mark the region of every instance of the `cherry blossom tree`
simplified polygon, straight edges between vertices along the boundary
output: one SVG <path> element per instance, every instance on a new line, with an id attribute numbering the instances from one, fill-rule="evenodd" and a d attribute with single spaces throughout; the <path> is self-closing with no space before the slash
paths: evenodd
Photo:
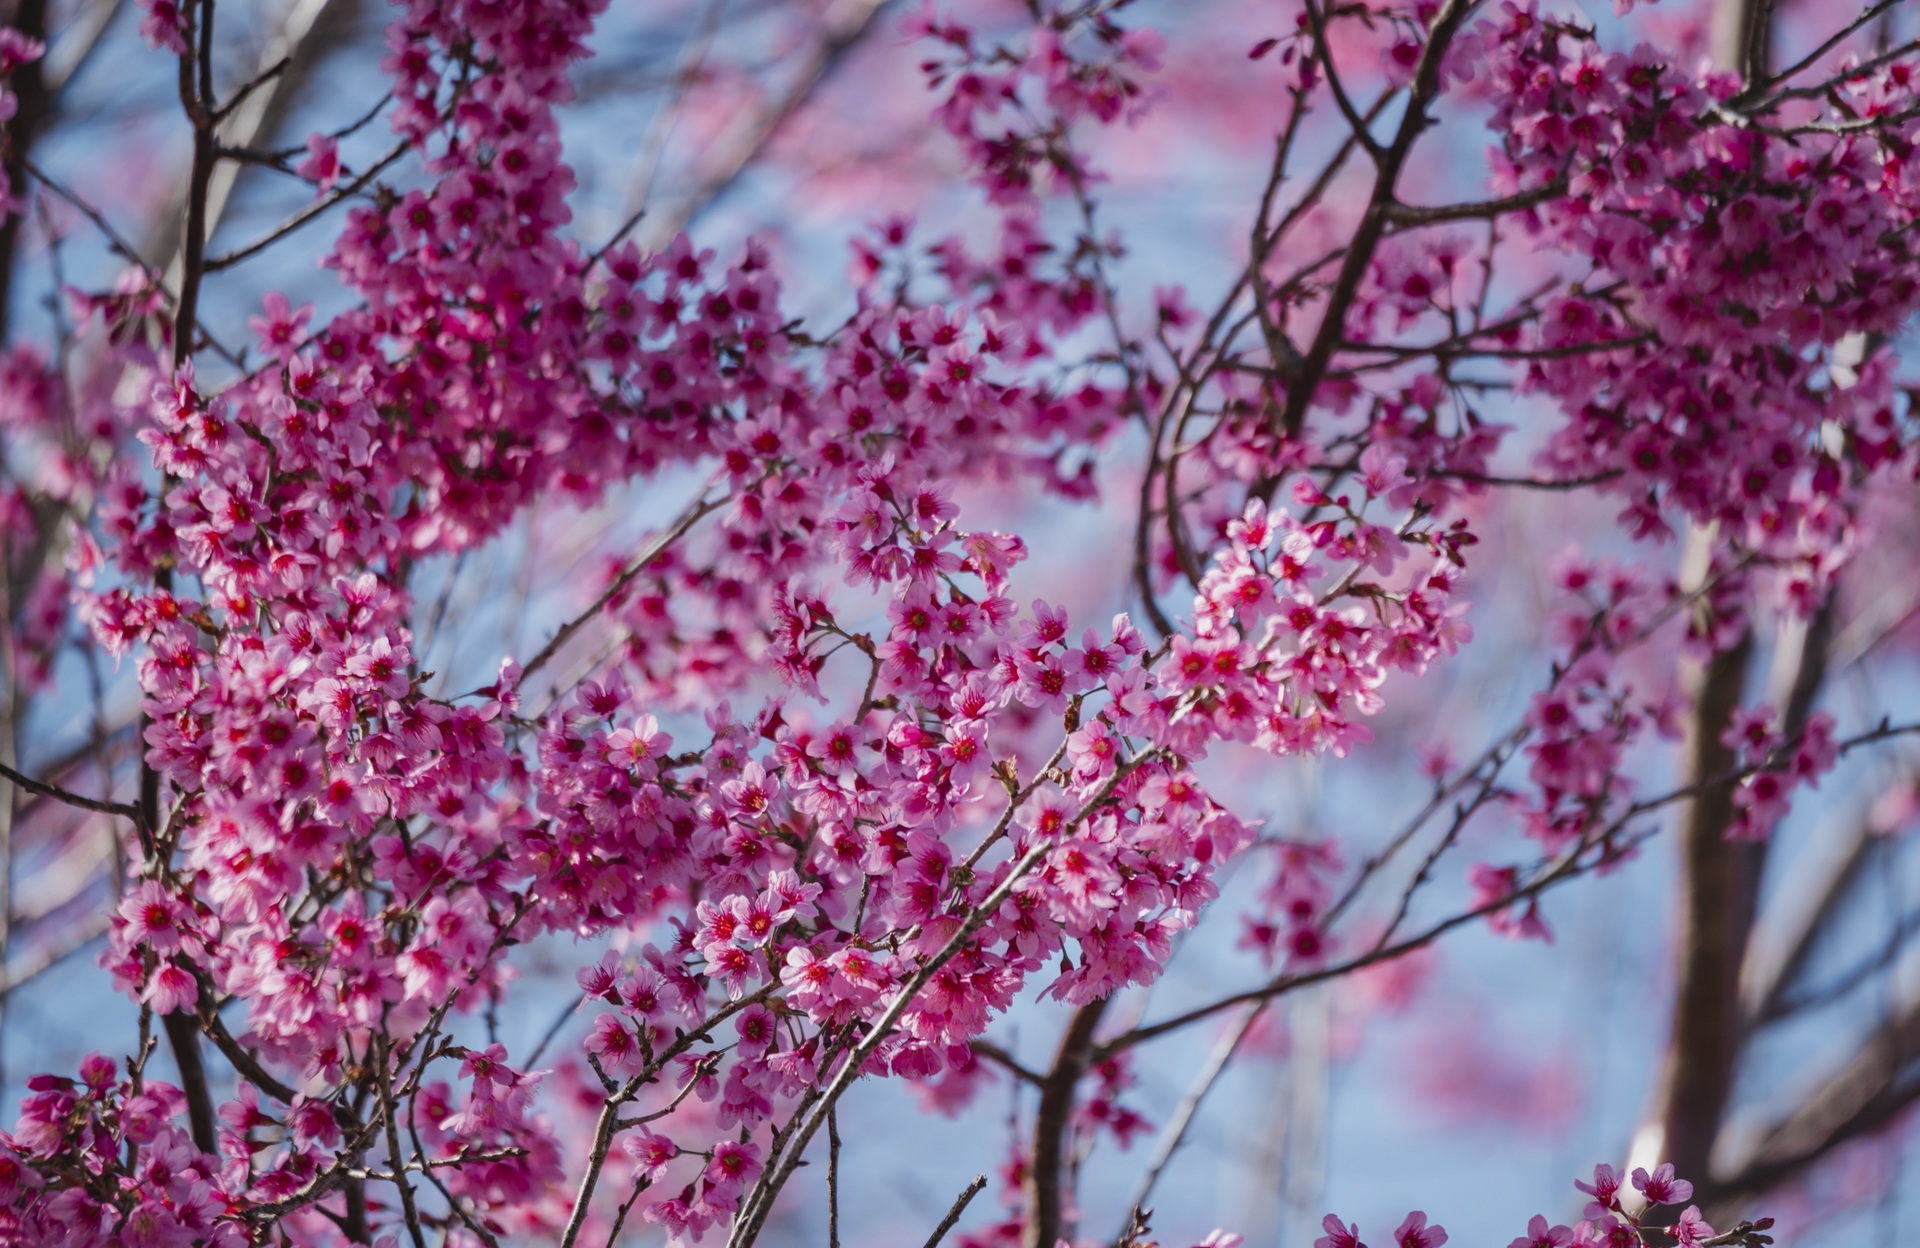
<path id="1" fill-rule="evenodd" d="M 1156 1194 L 1217 1081 L 1279 1025 L 1276 1004 L 1405 966 L 1466 929 L 1550 941 L 1559 896 L 1678 846 L 1671 1039 L 1643 1129 L 1578 1184 L 1584 1203 L 1516 1225 L 1512 1248 L 1767 1244 L 1766 1199 L 1839 1147 L 1899 1125 L 1919 1036 L 1910 994 L 1806 1102 L 1759 1130 L 1737 1129 L 1735 1073 L 1772 1023 L 1898 975 L 1905 919 L 1836 982 L 1813 956 L 1883 841 L 1914 818 L 1900 682 L 1910 673 L 1916 413 L 1896 348 L 1920 296 L 1919 43 L 1894 4 L 1594 11 L 1546 0 L 1229 4 L 1161 13 L 1103 0 L 612 11 L 594 0 L 416 0 L 388 9 L 305 0 L 270 21 L 198 0 L 59 6 L 19 0 L 0 39 L 7 219 L 0 240 L 7 623 L 0 633 L 0 942 L 9 990 L 97 951 L 135 1042 L 26 1079 L 17 1124 L 0 1137 L 0 1238 L 42 1245 L 829 1242 L 868 1193 L 841 1165 L 843 1099 L 858 1084 L 949 1114 L 1013 1089 L 1002 1162 L 919 1233 L 967 1246 L 1240 1242 L 1155 1220 Z M 766 166 L 863 191 L 853 167 L 966 200 L 954 233 L 896 215 L 838 212 L 852 263 L 831 278 L 807 247 L 709 238 L 702 214 Z M 1170 131 L 1233 167 L 1232 226 L 1194 283 L 1138 281 L 1142 242 L 1123 233 L 1130 144 Z M 189 160 L 152 182 L 61 172 L 62 92 L 99 56 L 166 77 Z M 1768 846 L 1864 758 L 1889 769 L 1874 802 L 1763 893 Z M 630 184 L 608 197 L 599 146 L 567 130 L 586 95 L 647 78 L 655 120 L 622 132 Z M 1281 819 L 1272 788 L 1350 774 L 1406 803 L 1385 832 L 1331 803 Z M 1184 1097 L 1156 1122 L 1139 1107 L 1140 1068 L 1190 1036 L 1211 1046 Z M 1326 1216 L 1319 1248 L 1440 1248 L 1449 1234 L 1418 1210 L 1393 1229 Z M 1179 982 L 1217 928 L 1239 942 L 1229 990 Z M 232 209 L 262 179 L 299 197 L 282 221 L 241 233 Z M 1459 710 L 1496 673 L 1522 690 L 1499 722 Z M 1082 1179 L 1096 1147 L 1132 1178 L 1111 1208 Z M 373 90 L 317 93 L 321 66 L 349 59 Z M 1880 693 L 1864 712 L 1830 694 L 1842 672 Z M 322 286 L 293 295 L 289 255 L 318 260 Z M 925 129 L 873 115 L 880 83 Z M 1019 1044 L 1011 1018 L 1039 1020 L 1047 1052 Z M 517 595 L 484 573 L 517 557 Z M 292 134 L 302 98 L 328 121 Z"/>

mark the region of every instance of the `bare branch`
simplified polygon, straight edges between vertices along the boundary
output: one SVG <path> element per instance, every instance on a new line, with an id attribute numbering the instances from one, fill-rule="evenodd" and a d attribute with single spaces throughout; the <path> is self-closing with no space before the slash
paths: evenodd
<path id="1" fill-rule="evenodd" d="M 246 162 L 232 159 L 232 153 L 271 139 L 320 56 L 334 40 L 346 32 L 358 0 L 288 0 L 276 29 L 261 48 L 254 75 L 224 104 L 215 104 L 209 81 L 205 105 L 212 151 L 204 192 L 201 271 L 209 274 L 227 266 L 205 258 L 203 249 L 223 219 Z M 188 259 L 184 246 L 174 250 L 167 266 L 168 286 L 184 290 Z M 191 213 L 193 189 L 189 182 L 185 207 Z M 177 201 L 167 216 L 176 214 L 182 205 Z"/>
<path id="2" fill-rule="evenodd" d="M 31 778 L 0 762 L 0 776 L 23 790 L 76 808 L 139 820 L 140 810 L 130 803 L 118 802 L 87 797 Z"/>
<path id="3" fill-rule="evenodd" d="M 1754 844 L 1730 842 L 1726 836 L 1736 813 L 1730 788 L 1705 788 L 1687 804 L 1679 830 L 1681 918 L 1676 947 L 1675 1012 L 1653 1107 L 1634 1142 L 1629 1161 L 1638 1166 L 1649 1157 L 1672 1162 L 1681 1174 L 1706 1174 L 1712 1143 L 1726 1109 L 1742 1041 L 1738 990 L 1741 964 L 1758 892 L 1761 858 Z M 1741 700 L 1753 647 L 1751 633 L 1744 629 L 1736 643 L 1702 663 L 1688 661 L 1681 679 L 1692 705 L 1686 729 L 1686 775 L 1690 784 L 1729 770 L 1735 755 L 1721 740 Z M 1711 529 L 1691 529 L 1682 574 L 1683 587 L 1697 585 L 1708 573 L 1714 540 Z M 1710 608 L 1703 602 L 1696 606 L 1702 632 L 1711 627 Z"/>
<path id="4" fill-rule="evenodd" d="M 4 124 L 5 159 L 0 165 L 0 189 L 24 200 L 29 157 L 35 142 L 51 118 L 52 99 L 42 62 L 35 58 L 13 68 L 8 86 L 15 108 Z M 10 310 L 16 254 L 26 214 L 15 210 L 0 220 L 0 344 L 10 338 Z M 48 33 L 49 0 L 21 0 L 10 12 L 6 24 L 31 39 L 44 40 Z"/>
<path id="5" fill-rule="evenodd" d="M 1909 993 L 1892 1017 L 1866 1039 L 1854 1056 L 1811 1090 L 1791 1112 L 1765 1129 L 1724 1177 L 1711 1184 L 1710 1196 L 1717 1203 L 1727 1203 L 1780 1183 L 1848 1141 L 1879 1128 L 1920 1095 L 1920 1081 L 1901 1082 L 1902 1075 L 1920 1053 L 1920 994 Z"/>
<path id="6" fill-rule="evenodd" d="M 1327 36 L 1324 16 L 1316 0 L 1305 0 L 1304 11 L 1313 37 L 1316 55 L 1325 73 L 1330 92 L 1339 110 L 1351 129 L 1354 137 L 1378 164 L 1387 158 L 1387 151 L 1370 133 L 1367 123 L 1357 112 L 1339 77 Z"/>
<path id="7" fill-rule="evenodd" d="M 700 520 L 727 501 L 725 494 L 711 499 L 698 498 L 684 510 L 672 525 L 651 540 L 628 566 L 587 609 L 561 626 L 545 646 L 522 667 L 521 680 L 525 679 L 541 668 L 579 631 L 631 584 L 633 580 Z"/>
<path id="8" fill-rule="evenodd" d="M 999 1045 L 982 1040 L 969 1041 L 969 1046 L 975 1055 L 991 1061 L 1007 1070 L 1021 1081 L 1038 1086 L 1044 1082 L 1046 1076 L 1022 1064 L 1010 1053 Z"/>
<path id="9" fill-rule="evenodd" d="M 1095 1047 L 1094 1063 L 1139 1044 L 1174 1032 L 1239 1005 L 1256 1002 L 1347 975 L 1375 964 L 1391 961 L 1429 945 L 1455 929 L 1543 893 L 1594 870 L 1616 863 L 1657 833 L 1656 826 L 1622 837 L 1633 825 L 1646 816 L 1713 790 L 1728 790 L 1739 781 L 1766 768 L 1765 764 L 1732 770 L 1631 804 L 1603 826 L 1591 829 L 1577 844 L 1540 866 L 1530 879 L 1512 892 L 1437 921 L 1424 930 L 1392 944 L 1375 947 L 1348 960 L 1313 969 L 1282 974 L 1259 986 L 1223 997 L 1164 1020 L 1134 1028 Z M 1896 737 L 1920 734 L 1920 722 L 1885 721 L 1838 743 L 1839 755 Z"/>
<path id="10" fill-rule="evenodd" d="M 938 1248 L 939 1244 L 958 1221 L 970 1203 L 987 1185 L 987 1179 L 984 1173 L 976 1176 L 960 1194 L 947 1213 L 926 1242 L 923 1248 Z"/>
<path id="11" fill-rule="evenodd" d="M 1318 383 L 1323 379 L 1344 336 L 1346 318 L 1363 277 L 1388 226 L 1397 181 L 1418 136 L 1430 122 L 1426 110 L 1441 89 L 1441 60 L 1473 6 L 1472 0 L 1448 0 L 1435 16 L 1415 72 L 1404 114 L 1392 143 L 1380 154 L 1374 188 L 1346 251 L 1342 266 L 1327 297 L 1322 320 L 1301 365 L 1298 378 L 1287 386 L 1287 401 L 1278 423 L 1279 431 L 1288 438 L 1298 437 Z"/>
<path id="12" fill-rule="evenodd" d="M 229 268 L 263 252 L 338 204 L 358 194 L 378 176 L 404 156 L 411 146 L 407 141 L 397 143 L 357 177 L 293 215 L 258 238 L 234 250 L 209 258 L 205 263 L 206 272 L 216 272 Z"/>
<path id="13" fill-rule="evenodd" d="M 1078 1007 L 1071 1016 L 1052 1065 L 1042 1081 L 1025 1178 L 1027 1210 L 1022 1242 L 1025 1248 L 1051 1248 L 1062 1237 L 1063 1177 L 1067 1138 L 1079 1080 L 1087 1068 L 1095 1031 L 1110 1001 L 1103 997 Z"/>
<path id="14" fill-rule="evenodd" d="M 1130 1225 L 1144 1217 L 1147 1211 L 1147 1202 L 1161 1175 L 1182 1143 L 1203 1100 L 1225 1070 L 1243 1040 L 1267 1008 L 1268 1002 L 1262 1001 L 1251 1006 L 1234 1025 L 1223 1034 L 1164 1129 L 1154 1156 L 1128 1204 Z"/>
<path id="15" fill-rule="evenodd" d="M 1460 220 L 1490 218 L 1532 207 L 1564 195 L 1567 189 L 1566 179 L 1562 176 L 1540 187 L 1492 200 L 1431 207 L 1421 207 L 1395 202 L 1386 209 L 1390 220 L 1397 225 L 1409 227 Z"/>
<path id="16" fill-rule="evenodd" d="M 829 9 L 826 33 L 796 73 L 786 91 L 740 126 L 717 160 L 680 203 L 662 213 L 649 233 L 659 243 L 671 239 L 680 229 L 728 191 L 789 118 L 802 107 L 845 56 L 862 40 L 877 15 L 892 0 L 841 0 Z"/>
<path id="17" fill-rule="evenodd" d="M 1877 0 L 1799 60 L 1777 73 L 1750 79 L 1747 89 L 1731 103 L 1738 105 L 1746 98 L 1788 81 L 1810 68 L 1849 37 L 1898 5 L 1903 0 Z"/>

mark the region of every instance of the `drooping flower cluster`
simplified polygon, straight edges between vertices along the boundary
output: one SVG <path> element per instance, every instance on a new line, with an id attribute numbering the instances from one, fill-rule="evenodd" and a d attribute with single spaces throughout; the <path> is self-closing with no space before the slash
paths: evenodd
<path id="1" fill-rule="evenodd" d="M 1622 519 L 1640 536 L 1669 534 L 1674 512 L 1721 528 L 1722 539 L 1784 565 L 1805 610 L 1855 544 L 1846 478 L 1902 458 L 1910 437 L 1898 414 L 1885 359 L 1864 344 L 1900 326 L 1920 298 L 1909 234 L 1920 200 L 1908 155 L 1920 130 L 1908 106 L 1911 66 L 1897 61 L 1838 79 L 1830 112 L 1813 100 L 1744 92 L 1733 74 L 1690 80 L 1654 48 L 1609 52 L 1590 35 L 1509 3 L 1495 23 L 1490 67 L 1500 193 L 1562 188 L 1534 210 L 1540 239 L 1590 262 L 1575 288 L 1550 299 L 1526 344 L 1539 350 L 1527 378 L 1571 417 L 1554 435 L 1549 460 L 1566 477 L 1600 477 L 1628 503 Z"/>

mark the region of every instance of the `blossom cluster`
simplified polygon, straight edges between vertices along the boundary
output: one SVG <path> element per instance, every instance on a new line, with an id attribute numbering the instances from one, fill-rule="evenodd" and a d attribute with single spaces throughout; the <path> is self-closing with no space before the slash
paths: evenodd
<path id="1" fill-rule="evenodd" d="M 1689 79 L 1652 47 L 1609 52 L 1589 33 L 1544 18 L 1534 6 L 1507 3 L 1489 33 L 1497 191 L 1512 194 L 1554 189 L 1531 214 L 1539 238 L 1588 264 L 1573 288 L 1551 297 L 1524 343 L 1539 350 L 1527 382 L 1555 400 L 1571 419 L 1554 433 L 1548 461 L 1565 476 L 1603 478 L 1626 502 L 1623 520 L 1638 536 L 1669 534 L 1674 513 L 1720 528 L 1723 540 L 1780 564 L 1804 611 L 1858 542 L 1847 480 L 1905 458 L 1909 440 L 1884 357 L 1861 344 L 1902 324 L 1920 297 L 1908 234 L 1920 201 L 1908 153 L 1920 131 L 1908 106 L 1911 66 L 1899 60 L 1837 77 L 1829 109 L 1807 98 L 1758 99 L 1727 72 Z"/>

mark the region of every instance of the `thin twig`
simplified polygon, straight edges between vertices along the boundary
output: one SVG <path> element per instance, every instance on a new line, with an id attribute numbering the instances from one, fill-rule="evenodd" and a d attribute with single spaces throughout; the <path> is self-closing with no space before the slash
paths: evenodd
<path id="1" fill-rule="evenodd" d="M 839 1171 L 841 1144 L 837 1123 L 837 1108 L 829 1110 L 827 1122 L 829 1149 L 829 1162 L 827 1180 L 829 1248 L 839 1248 Z"/>
<path id="2" fill-rule="evenodd" d="M 936 1248 L 945 1236 L 959 1220 L 968 1205 L 987 1185 L 987 1179 L 984 1173 L 976 1176 L 961 1193 L 940 1223 L 926 1242 L 923 1248 Z"/>
<path id="3" fill-rule="evenodd" d="M 264 251 L 338 204 L 356 195 L 409 150 L 412 144 L 403 140 L 392 147 L 376 162 L 351 182 L 336 187 L 334 191 L 294 214 L 252 242 L 230 251 L 207 259 L 203 267 L 205 272 L 217 272 L 234 266 Z"/>
<path id="4" fill-rule="evenodd" d="M 725 503 L 728 497 L 724 494 L 712 499 L 696 499 L 668 529 L 657 535 L 629 565 L 587 609 L 564 624 L 541 650 L 523 666 L 521 676 L 523 681 L 550 661 L 564 644 L 632 583 L 635 578 L 701 519 Z"/>
<path id="5" fill-rule="evenodd" d="M 1237 1048 L 1270 1003 L 1263 1001 L 1252 1005 L 1235 1025 L 1223 1034 L 1165 1128 L 1154 1157 L 1129 1203 L 1129 1227 L 1145 1214 L 1147 1201 L 1161 1175 L 1182 1143 L 1203 1100 L 1225 1070 Z M 1114 1241 L 1117 1248 L 1125 1242 L 1126 1227 Z"/>
<path id="6" fill-rule="evenodd" d="M 1393 142 L 1380 154 L 1374 188 L 1345 252 L 1343 263 L 1327 298 L 1322 320 L 1300 368 L 1298 379 L 1287 387 L 1287 401 L 1278 423 L 1280 433 L 1289 438 L 1297 437 L 1303 428 L 1306 412 L 1344 336 L 1346 317 L 1389 221 L 1397 180 L 1416 139 L 1429 123 L 1425 110 L 1441 89 L 1441 62 L 1454 36 L 1472 8 L 1472 0 L 1448 0 L 1435 17 L 1417 65 L 1405 109 Z"/>
<path id="7" fill-rule="evenodd" d="M 87 797 L 31 778 L 0 762 L 0 776 L 26 791 L 81 809 L 140 820 L 140 809 L 131 803 L 117 802 Z"/>

